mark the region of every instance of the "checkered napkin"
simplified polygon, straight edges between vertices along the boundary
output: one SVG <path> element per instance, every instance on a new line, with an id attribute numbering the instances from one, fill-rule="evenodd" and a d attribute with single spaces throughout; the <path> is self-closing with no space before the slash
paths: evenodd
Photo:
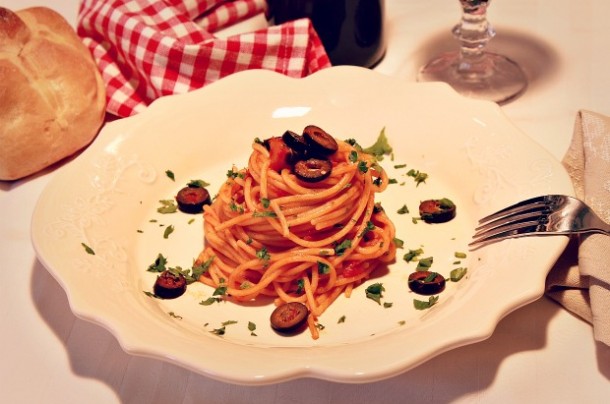
<path id="1" fill-rule="evenodd" d="M 102 73 L 108 95 L 107 112 L 120 117 L 130 116 L 140 112 L 155 99 L 169 94 L 184 93 L 203 86 L 230 74 L 247 69 L 268 69 L 293 77 L 303 77 L 331 65 L 323 46 L 310 21 L 303 19 L 221 39 L 214 35 L 216 31 L 264 11 L 265 0 L 83 0 L 79 9 L 77 32 L 91 51 Z"/>

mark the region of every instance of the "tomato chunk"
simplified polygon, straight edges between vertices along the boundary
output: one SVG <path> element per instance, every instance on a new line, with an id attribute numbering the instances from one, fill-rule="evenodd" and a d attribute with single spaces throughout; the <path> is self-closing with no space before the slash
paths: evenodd
<path id="1" fill-rule="evenodd" d="M 270 168 L 278 172 L 285 168 L 289 168 L 292 151 L 286 144 L 281 137 L 273 137 L 264 141 L 269 151 L 270 155 Z"/>

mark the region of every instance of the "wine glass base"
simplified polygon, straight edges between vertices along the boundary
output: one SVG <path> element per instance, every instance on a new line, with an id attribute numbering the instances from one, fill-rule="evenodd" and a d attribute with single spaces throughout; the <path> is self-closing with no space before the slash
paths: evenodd
<path id="1" fill-rule="evenodd" d="M 527 86 L 527 78 L 519 66 L 507 57 L 494 53 L 486 52 L 478 59 L 477 63 L 467 63 L 457 51 L 443 54 L 436 58 L 420 69 L 417 79 L 419 81 L 441 81 L 449 84 L 459 93 L 468 97 L 493 101 L 499 104 L 507 103 L 523 93 Z"/>

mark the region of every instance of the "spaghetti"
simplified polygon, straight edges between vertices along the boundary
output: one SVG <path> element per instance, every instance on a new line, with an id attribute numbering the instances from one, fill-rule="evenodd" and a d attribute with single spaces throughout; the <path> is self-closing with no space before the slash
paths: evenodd
<path id="1" fill-rule="evenodd" d="M 293 174 L 289 167 L 272 170 L 273 157 L 262 142 L 255 140 L 247 168 L 241 169 L 234 167 L 227 173 L 228 179 L 222 186 L 212 204 L 204 207 L 205 246 L 196 263 L 209 262 L 208 270 L 201 276 L 200 281 L 215 288 L 225 288 L 227 300 L 248 301 L 261 296 L 274 297 L 276 305 L 294 301 L 304 303 L 310 311 L 307 322 L 313 338 L 319 338 L 317 319 L 342 292 L 349 297 L 353 288 L 369 278 L 376 267 L 395 260 L 396 248 L 394 242 L 395 228 L 379 204 L 375 203 L 375 193 L 383 191 L 387 187 L 388 177 L 374 157 L 343 141 L 337 141 L 338 149 L 328 159 L 333 167 L 329 176 L 318 182 L 305 182 Z"/>

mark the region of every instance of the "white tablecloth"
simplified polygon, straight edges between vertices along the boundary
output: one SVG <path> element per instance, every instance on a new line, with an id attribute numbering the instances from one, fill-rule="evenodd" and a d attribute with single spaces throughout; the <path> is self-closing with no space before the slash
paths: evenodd
<path id="1" fill-rule="evenodd" d="M 396 402 L 435 403 L 458 402 L 499 403 L 511 402 L 602 403 L 610 398 L 610 349 L 594 342 L 590 326 L 544 298 L 512 313 L 502 320 L 489 340 L 445 353 L 402 375 L 380 382 L 358 385 L 347 385 L 307 379 L 261 387 L 243 387 L 215 381 L 167 363 L 126 354 L 112 335 L 103 328 L 78 319 L 72 314 L 64 291 L 36 258 L 29 237 L 30 218 L 38 195 L 53 176 L 53 169 L 26 180 L 12 183 L 0 183 L 0 322 L 0 345 L 4 351 L 0 360 L 0 403 L 192 403 L 293 403 L 310 402 L 323 403 Z M 610 2 L 603 0 L 504 0 L 493 2 L 488 15 L 499 33 L 490 45 L 493 49 L 510 55 L 522 65 L 530 78 L 530 86 L 523 96 L 502 108 L 516 125 L 560 159 L 569 145 L 576 110 L 583 108 L 610 115 Z M 437 52 L 455 47 L 448 32 L 459 17 L 458 0 L 430 0 L 424 1 L 386 0 L 389 43 L 386 57 L 375 70 L 412 81 L 419 66 Z M 46 5 L 59 11 L 73 24 L 76 19 L 78 0 L 0 0 L 1 6 L 17 9 L 33 5 Z"/>

